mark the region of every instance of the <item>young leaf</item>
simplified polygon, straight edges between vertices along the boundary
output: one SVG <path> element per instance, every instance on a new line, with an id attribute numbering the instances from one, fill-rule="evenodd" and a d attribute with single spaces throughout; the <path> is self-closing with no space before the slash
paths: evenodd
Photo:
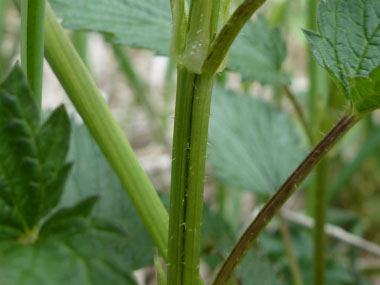
<path id="1" fill-rule="evenodd" d="M 311 31 L 305 31 L 306 36 L 311 43 L 314 56 L 320 65 L 325 68 L 338 83 L 345 95 L 352 103 L 355 109 L 359 113 L 364 113 L 380 107 L 379 73 L 380 61 L 380 19 L 378 12 L 380 9 L 380 2 L 376 0 L 348 1 L 329 0 L 320 1 L 318 12 L 318 19 L 319 33 Z"/>
<path id="2" fill-rule="evenodd" d="M 228 63 L 228 68 L 229 70 L 241 73 L 244 81 L 257 81 L 268 84 L 285 84 L 289 83 L 289 77 L 281 71 L 282 64 L 286 56 L 286 45 L 278 28 L 271 28 L 265 19 L 263 15 L 259 15 L 255 22 L 249 21 L 247 23 L 231 48 L 230 53 L 230 59 Z"/>
<path id="3" fill-rule="evenodd" d="M 121 44 L 136 48 L 140 48 L 153 50 L 162 55 L 168 55 L 171 27 L 171 20 L 170 3 L 166 0 L 122 0 L 54 0 L 50 2 L 58 17 L 63 18 L 63 25 L 68 28 L 89 30 L 100 32 L 111 35 L 114 43 Z"/>
<path id="4" fill-rule="evenodd" d="M 70 167 L 65 161 L 68 145 L 70 130 L 70 123 L 66 112 L 63 107 L 57 109 L 40 129 L 39 124 L 39 111 L 32 95 L 28 88 L 26 80 L 20 67 L 16 66 L 0 86 L 0 199 L 4 207 L 0 207 L 1 227 L 18 232 L 27 233 L 37 227 L 40 219 L 44 217 L 51 209 L 55 207 L 63 190 L 64 183 Z"/>
<path id="5" fill-rule="evenodd" d="M 300 146 L 300 140 L 289 118 L 274 107 L 263 101 L 246 96 L 242 96 L 220 88 L 216 88 L 211 109 L 211 114 L 209 136 L 209 159 L 215 170 L 216 175 L 228 185 L 242 189 L 250 190 L 266 197 L 273 193 L 295 168 L 304 156 L 304 152 Z"/>

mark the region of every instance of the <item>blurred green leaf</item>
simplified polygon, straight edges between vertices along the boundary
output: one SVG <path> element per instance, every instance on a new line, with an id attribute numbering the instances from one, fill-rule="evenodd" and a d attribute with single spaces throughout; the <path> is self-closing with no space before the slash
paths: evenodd
<path id="1" fill-rule="evenodd" d="M 215 212 L 210 209 L 209 205 L 206 204 L 203 211 L 202 243 L 202 257 L 208 264 L 212 269 L 216 269 L 216 267 L 222 263 L 227 256 L 228 252 L 234 244 L 235 239 L 235 235 L 230 225 L 219 212 Z"/>
<path id="2" fill-rule="evenodd" d="M 95 205 L 91 214 L 111 220 L 115 223 L 119 223 L 135 246 L 129 250 L 129 257 L 134 260 L 134 264 L 139 268 L 153 264 L 154 245 L 128 196 L 121 185 L 118 178 L 114 173 L 108 162 L 84 125 L 73 124 L 72 131 L 69 155 L 69 160 L 74 161 L 74 165 L 68 180 L 66 189 L 61 200 L 61 205 L 67 207 L 90 196 L 95 196 L 99 197 L 99 201 Z"/>
<path id="3" fill-rule="evenodd" d="M 228 63 L 228 69 L 242 74 L 242 79 L 245 81 L 258 81 L 267 84 L 288 84 L 290 80 L 288 75 L 284 74 L 281 69 L 286 56 L 286 44 L 278 28 L 271 28 L 265 19 L 263 15 L 259 15 L 255 22 L 251 21 L 248 21 L 233 45 L 230 51 L 230 59 Z"/>
<path id="4" fill-rule="evenodd" d="M 257 253 L 251 250 L 244 259 L 242 263 L 239 267 L 237 271 L 236 276 L 241 284 L 260 285 L 277 285 L 286 284 L 282 278 L 278 277 L 278 273 L 270 263 L 268 258 Z"/>
<path id="5" fill-rule="evenodd" d="M 74 234 L 61 236 L 55 236 L 39 239 L 36 243 L 23 245 L 14 241 L 0 242 L 0 284 L 19 285 L 23 284 L 36 285 L 58 285 L 62 284 L 79 285 L 87 284 L 91 285 L 118 284 L 136 284 L 133 280 L 129 273 L 133 268 L 129 258 L 129 249 L 135 245 L 127 236 L 115 231 L 106 230 L 91 223 L 91 220 L 87 220 L 87 227 L 83 227 L 83 229 Z"/>
<path id="6" fill-rule="evenodd" d="M 209 146 L 208 150 L 209 160 L 213 166 L 217 176 L 229 186 L 252 191 L 257 194 L 267 197 L 271 195 L 285 180 L 302 160 L 305 153 L 300 146 L 300 140 L 290 119 L 283 113 L 275 107 L 261 100 L 238 94 L 216 87 L 212 102 L 209 135 Z"/>
<path id="7" fill-rule="evenodd" d="M 339 252 L 330 248 L 329 252 L 326 259 L 326 285 L 349 285 L 362 284 L 357 282 L 358 278 L 363 278 L 357 270 L 352 267 L 354 267 L 347 255 L 343 254 L 339 254 Z M 309 230 L 295 226 L 291 228 L 294 251 L 303 276 L 304 284 L 313 284 L 313 251 L 311 250 L 313 247 L 313 240 Z M 285 251 L 282 238 L 279 232 L 273 233 L 263 232 L 263 233 L 259 240 L 260 247 L 265 255 L 269 257 L 271 261 L 277 265 L 282 276 L 287 280 L 291 280 L 291 276 L 288 258 Z"/>
<path id="8" fill-rule="evenodd" d="M 225 259 L 235 244 L 236 240 L 235 235 L 229 223 L 226 221 L 221 213 L 212 211 L 207 204 L 204 209 L 203 218 L 202 247 L 202 257 L 213 270 L 217 269 Z M 256 250 L 251 250 L 243 260 L 234 277 L 242 283 L 239 284 L 266 285 L 274 285 L 283 284 L 276 271 L 268 258 Z"/>
<path id="9" fill-rule="evenodd" d="M 318 17 L 319 33 L 312 31 L 305 31 L 306 36 L 311 43 L 314 56 L 321 66 L 324 67 L 337 82 L 344 92 L 345 96 L 351 101 L 358 112 L 366 112 L 380 107 L 380 18 L 378 12 L 380 9 L 380 2 L 376 0 L 350 1 L 328 0 L 320 1 L 318 12 Z"/>
<path id="10" fill-rule="evenodd" d="M 166 0 L 61 0 L 52 0 L 50 2 L 58 17 L 63 18 L 63 25 L 68 28 L 94 31 L 104 33 L 110 35 L 111 39 L 114 43 L 121 44 L 136 48 L 140 48 L 153 50 L 162 55 L 168 55 L 171 31 L 171 21 L 170 2 Z"/>
<path id="11" fill-rule="evenodd" d="M 129 46 L 135 48 L 150 49 L 161 55 L 169 55 L 169 47 L 171 32 L 171 15 L 169 1 L 165 0 L 91 0 L 50 0 L 54 10 L 63 20 L 63 25 L 67 28 L 74 29 L 89 30 L 104 33 L 111 36 L 111 40 L 115 43 Z M 286 46 L 278 28 L 271 29 L 264 17 L 260 16 L 255 22 L 249 21 L 232 47 L 228 64 L 228 68 L 233 71 L 242 73 L 243 79 L 247 81 L 257 81 L 268 84 L 284 84 L 289 82 L 289 77 L 281 72 L 281 67 L 286 55 Z"/>
<path id="12" fill-rule="evenodd" d="M 29 89 L 20 66 L 16 66 L 0 86 L 0 201 L 0 234 L 8 233 L 11 237 L 15 238 L 34 230 L 38 225 L 40 220 L 50 212 L 57 204 L 61 195 L 70 166 L 65 162 L 70 134 L 70 122 L 64 107 L 57 108 L 45 123 L 40 128 L 39 124 L 40 118 L 38 108 Z"/>
<path id="13" fill-rule="evenodd" d="M 374 131 L 361 148 L 355 158 L 341 169 L 338 177 L 333 182 L 329 187 L 329 200 L 333 200 L 337 196 L 338 192 L 346 186 L 358 169 L 359 169 L 369 156 L 379 153 L 380 147 L 380 129 L 374 129 Z"/>

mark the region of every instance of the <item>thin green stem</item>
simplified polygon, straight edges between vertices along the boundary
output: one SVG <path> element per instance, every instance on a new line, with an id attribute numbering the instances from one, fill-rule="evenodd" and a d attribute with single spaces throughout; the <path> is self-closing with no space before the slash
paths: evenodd
<path id="1" fill-rule="evenodd" d="M 159 113 L 153 105 L 150 100 L 148 96 L 149 92 L 147 87 L 142 80 L 135 71 L 126 52 L 120 46 L 116 45 L 112 45 L 113 51 L 120 65 L 120 68 L 132 89 L 137 100 L 136 101 L 141 103 L 147 112 L 150 122 L 152 126 L 154 135 L 157 140 L 164 146 L 168 146 L 169 144 L 165 137 L 165 132 L 161 122 Z"/>
<path id="2" fill-rule="evenodd" d="M 312 57 L 311 47 L 310 43 L 308 47 L 309 49 L 309 57 L 308 61 L 309 77 L 310 84 L 309 91 L 309 101 L 308 99 L 310 121 L 313 128 L 317 125 L 317 110 L 318 98 L 319 90 L 320 74 L 316 60 Z M 308 8 L 307 6 L 308 11 L 307 16 L 308 14 L 308 29 L 313 30 L 317 30 L 317 9 L 319 0 L 308 0 Z"/>
<path id="3" fill-rule="evenodd" d="M 287 222 L 282 216 L 280 213 L 279 217 L 279 221 L 281 233 L 284 243 L 287 256 L 289 261 L 290 269 L 294 283 L 296 285 L 302 285 L 304 284 L 301 273 L 299 265 L 294 250 L 290 231 Z"/>
<path id="4" fill-rule="evenodd" d="M 213 4 L 212 5 L 211 24 L 210 34 L 210 38 L 213 39 L 218 30 L 219 22 L 221 14 L 221 0 L 212 0 Z"/>
<path id="5" fill-rule="evenodd" d="M 46 9 L 45 35 L 46 39 L 45 44 L 47 59 L 54 72 L 93 136 L 121 181 L 130 198 L 162 256 L 167 260 L 168 230 L 168 215 L 161 201 L 128 142 L 123 132 L 117 123 L 87 69 L 59 24 L 49 4 L 47 4 Z"/>
<path id="6" fill-rule="evenodd" d="M 45 8 L 45 0 L 22 0 L 21 3 L 22 27 L 22 38 L 21 42 L 22 58 L 22 65 L 28 79 L 31 89 L 33 92 L 39 106 L 41 106 L 42 96 L 43 67 L 44 51 L 44 30 Z"/>
<path id="7" fill-rule="evenodd" d="M 164 269 L 164 267 L 157 252 L 155 252 L 154 257 L 154 264 L 156 271 L 156 275 L 157 285 L 167 285 L 166 275 Z"/>
<path id="8" fill-rule="evenodd" d="M 361 119 L 348 114 L 342 118 L 335 126 L 319 143 L 297 168 L 264 206 L 250 226 L 246 230 L 238 242 L 221 268 L 213 284 L 224 284 L 232 275 L 236 268 L 255 241 L 261 232 L 283 205 L 290 197 L 301 183 L 318 163 L 328 152 L 342 137 L 346 133 Z"/>
<path id="9" fill-rule="evenodd" d="M 313 145 L 315 142 L 313 133 L 305 117 L 301 107 L 295 97 L 291 91 L 288 86 L 284 86 L 284 90 L 287 97 L 292 104 L 295 110 L 299 120 L 306 134 L 311 145 Z"/>
<path id="10" fill-rule="evenodd" d="M 315 197 L 315 209 L 314 213 L 315 225 L 313 233 L 314 237 L 314 255 L 313 276 L 315 285 L 324 284 L 325 282 L 325 250 L 326 244 L 325 229 L 324 231 L 326 217 L 327 207 L 327 188 L 328 162 L 327 158 L 324 158 L 320 163 L 316 172 L 317 186 L 318 186 Z"/>
<path id="11" fill-rule="evenodd" d="M 233 42 L 245 24 L 259 7 L 266 1 L 264 0 L 245 0 L 235 11 L 219 33 L 216 38 L 213 42 L 209 50 L 209 52 L 203 64 L 201 69 L 203 73 L 211 74 L 215 74 L 221 64 L 226 56 Z"/>
<path id="12" fill-rule="evenodd" d="M 170 47 L 170 53 L 172 58 L 179 64 L 181 60 L 181 55 L 185 48 L 185 41 L 187 29 L 187 25 L 186 2 L 185 0 L 171 0 L 172 8 L 172 16 L 173 22 L 172 35 Z"/>
<path id="13" fill-rule="evenodd" d="M 89 61 L 88 50 L 88 32 L 84 31 L 73 31 L 71 34 L 71 40 L 75 48 L 82 60 L 85 64 L 90 71 Z"/>

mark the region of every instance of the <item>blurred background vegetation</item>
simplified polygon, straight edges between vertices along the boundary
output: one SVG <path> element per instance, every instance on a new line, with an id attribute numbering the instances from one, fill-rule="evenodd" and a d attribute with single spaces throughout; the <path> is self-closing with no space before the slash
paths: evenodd
<path id="1" fill-rule="evenodd" d="M 301 28 L 316 29 L 316 0 L 271 0 L 260 10 L 266 25 L 271 29 L 277 26 L 281 35 L 274 44 L 287 46 L 284 64 L 280 64 L 281 75 L 286 79 L 281 84 L 247 79 L 240 73 L 227 70 L 217 75 L 218 87 L 213 95 L 220 98 L 213 103 L 210 131 L 210 143 L 208 173 L 205 196 L 206 202 L 203 251 L 203 270 L 208 276 L 227 254 L 238 236 L 280 182 L 284 180 L 311 147 L 289 94 L 300 104 L 308 125 L 316 138 L 327 132 L 345 111 L 343 97 L 324 71 L 319 68 L 311 55 L 308 45 Z M 293 284 L 291 262 L 284 246 L 287 230 L 305 284 L 312 284 L 313 240 L 308 223 L 301 219 L 313 215 L 309 193 L 325 186 L 328 191 L 328 203 L 327 222 L 360 238 L 362 242 L 371 240 L 373 248 L 364 250 L 342 240 L 342 235 L 334 236 L 328 235 L 328 248 L 326 258 L 327 284 L 380 284 L 380 254 L 376 244 L 380 244 L 380 111 L 374 111 L 356 126 L 331 153 L 323 163 L 323 169 L 312 174 L 286 206 L 282 218 L 272 222 L 260 238 L 251 256 L 243 263 L 238 281 L 244 284 L 255 284 L 251 277 L 274 268 L 278 274 L 266 284 Z M 152 51 L 128 48 L 111 43 L 107 36 L 88 31 L 68 31 L 68 34 L 90 70 L 158 191 L 166 200 L 169 189 L 176 72 L 175 64 L 166 57 L 155 55 Z M 20 17 L 11 0 L 0 0 L 0 76 L 4 75 L 13 63 L 19 60 Z M 71 106 L 49 66 L 44 64 L 43 108 L 50 109 L 62 103 Z M 254 63 L 247 61 L 247 67 L 255 69 Z M 69 107 L 73 115 L 80 121 L 73 107 Z M 231 95 L 241 99 L 229 102 Z M 259 101 L 246 101 L 245 96 Z M 261 140 L 255 139 L 258 132 Z M 325 183 L 320 183 L 321 174 Z M 141 284 L 148 284 L 147 278 Z M 283 139 L 286 143 L 280 146 Z"/>

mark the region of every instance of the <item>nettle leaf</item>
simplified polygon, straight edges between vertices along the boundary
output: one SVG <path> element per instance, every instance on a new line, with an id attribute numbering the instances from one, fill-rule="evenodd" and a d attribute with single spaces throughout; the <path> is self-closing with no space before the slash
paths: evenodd
<path id="1" fill-rule="evenodd" d="M 153 50 L 162 55 L 168 55 L 171 30 L 171 21 L 170 2 L 166 0 L 62 0 L 54 0 L 50 2 L 58 17 L 63 18 L 63 25 L 68 28 L 90 30 L 104 33 L 110 35 L 115 43 L 121 44 L 136 48 L 140 48 Z"/>
<path id="2" fill-rule="evenodd" d="M 257 81 L 268 84 L 286 84 L 290 81 L 289 76 L 283 73 L 281 69 L 286 56 L 286 44 L 278 28 L 271 28 L 263 15 L 259 15 L 255 22 L 249 20 L 246 24 L 230 50 L 230 59 L 228 63 L 228 68 L 229 70 L 241 73 L 243 81 Z"/>
<path id="3" fill-rule="evenodd" d="M 51 0 L 52 7 L 59 17 L 63 19 L 63 24 L 66 28 L 95 31 L 110 35 L 113 42 L 135 48 L 150 49 L 161 55 L 168 56 L 172 25 L 170 6 L 170 2 L 165 0 Z M 250 81 L 256 81 L 269 84 L 285 84 L 289 82 L 289 77 L 281 72 L 281 67 L 286 55 L 286 46 L 278 28 L 270 28 L 264 17 L 260 16 L 255 22 L 248 22 L 232 47 L 227 68 L 233 71 L 242 73 L 243 80 Z"/>
<path id="4" fill-rule="evenodd" d="M 29 89 L 26 80 L 20 67 L 16 66 L 10 74 L 0 86 L 0 201 L 0 234 L 6 233 L 13 237 L 20 236 L 20 233 L 26 233 L 37 227 L 40 219 L 56 206 L 61 195 L 70 166 L 65 162 L 70 134 L 70 123 L 65 109 L 61 107 L 54 111 L 48 120 L 40 127 L 39 110 Z"/>
<path id="5" fill-rule="evenodd" d="M 123 228 L 102 217 L 89 216 L 97 200 L 96 196 L 86 197 L 77 203 L 77 199 L 68 206 L 57 209 L 70 168 L 66 161 L 70 138 L 70 121 L 64 108 L 60 107 L 53 112 L 44 124 L 40 125 L 40 112 L 29 89 L 21 68 L 17 65 L 0 86 L 0 243 L 0 284 L 75 284 L 136 284 L 131 276 L 131 271 L 142 266 L 142 260 L 148 257 L 139 258 L 133 236 Z M 77 181 L 80 188 L 88 187 L 81 181 Z"/>
<path id="6" fill-rule="evenodd" d="M 130 200 L 127 194 L 120 183 L 118 178 L 113 171 L 108 162 L 84 125 L 73 124 L 72 130 L 69 159 L 75 162 L 67 183 L 66 189 L 61 200 L 61 206 L 68 207 L 79 200 L 85 199 L 89 196 L 94 196 L 99 197 L 99 201 L 95 205 L 92 214 L 95 216 L 100 216 L 119 223 L 130 240 L 134 242 L 134 247 L 129 249 L 129 257 L 133 262 L 136 269 L 154 264 L 153 263 L 154 245 L 140 218 Z"/>
<path id="7" fill-rule="evenodd" d="M 129 250 L 133 244 L 126 236 L 117 231 L 113 231 L 107 228 L 99 227 L 88 219 L 87 227 L 83 227 L 81 231 L 60 237 L 52 236 L 47 238 L 41 237 L 38 241 L 33 244 L 20 245 L 17 241 L 0 242 L 0 284 L 8 284 L 17 285 L 21 284 L 42 285 L 58 285 L 71 284 L 75 285 L 88 284 L 104 285 L 105 284 L 136 284 L 128 273 L 132 270 L 128 254 Z"/>
<path id="8" fill-rule="evenodd" d="M 311 31 L 305 31 L 306 36 L 311 43 L 314 56 L 321 66 L 323 66 L 338 83 L 345 95 L 353 104 L 356 110 L 360 113 L 368 112 L 380 107 L 379 69 L 380 65 L 380 2 L 376 0 L 348 1 L 329 0 L 320 1 L 318 12 L 318 19 L 319 33 Z"/>
<path id="9" fill-rule="evenodd" d="M 252 191 L 257 194 L 266 197 L 272 194 L 291 173 L 302 160 L 305 153 L 300 146 L 300 139 L 290 119 L 283 113 L 275 107 L 261 100 L 244 95 L 240 95 L 217 87 L 212 100 L 209 134 L 209 146 L 208 150 L 209 160 L 213 167 L 217 176 L 229 186 Z"/>

